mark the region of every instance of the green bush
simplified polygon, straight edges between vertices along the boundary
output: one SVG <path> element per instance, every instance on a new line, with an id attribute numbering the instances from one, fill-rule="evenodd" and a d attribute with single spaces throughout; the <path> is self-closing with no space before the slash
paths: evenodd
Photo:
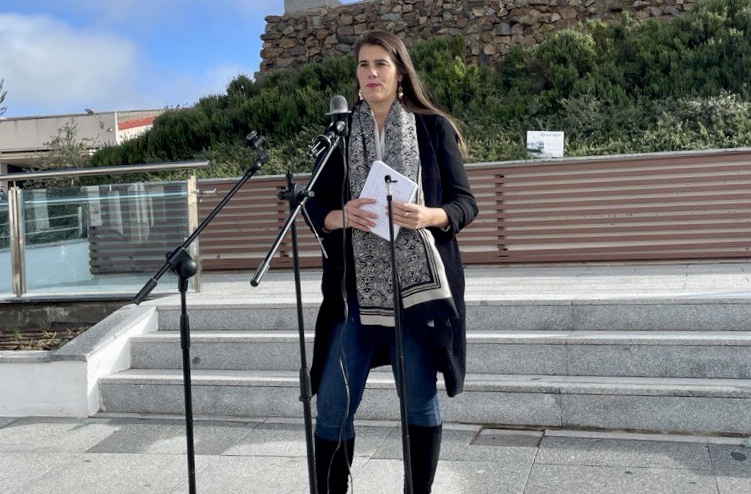
<path id="1" fill-rule="evenodd" d="M 751 10 L 746 0 L 713 0 L 694 3 L 691 11 L 669 22 L 657 20 L 638 21 L 627 15 L 612 25 L 597 20 L 573 29 L 551 34 L 536 46 L 513 45 L 497 67 L 466 64 L 467 42 L 460 36 L 433 39 L 415 45 L 411 51 L 418 72 L 438 105 L 458 117 L 470 147 L 469 161 L 500 161 L 526 158 L 525 137 L 528 130 L 563 130 L 566 134 L 566 153 L 573 156 L 751 146 L 750 115 L 751 88 Z M 151 131 L 122 145 L 103 149 L 94 156 L 94 165 L 108 165 L 210 158 L 215 165 L 200 174 L 222 176 L 242 174 L 256 154 L 238 148 L 245 134 L 255 129 L 268 139 L 270 162 L 258 173 L 309 172 L 315 162 L 306 154 L 314 137 L 326 127 L 329 98 L 338 93 L 351 98 L 355 88 L 355 64 L 352 55 L 310 64 L 298 70 L 281 70 L 252 80 L 241 74 L 228 84 L 226 93 L 202 98 L 191 109 L 171 110 L 158 117 Z"/>

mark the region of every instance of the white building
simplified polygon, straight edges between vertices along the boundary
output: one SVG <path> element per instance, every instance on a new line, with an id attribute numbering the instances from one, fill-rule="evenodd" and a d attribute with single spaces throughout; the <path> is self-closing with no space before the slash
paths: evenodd
<path id="1" fill-rule="evenodd" d="M 87 109 L 84 113 L 63 115 L 9 118 L 0 118 L 0 173 L 16 172 L 34 167 L 34 161 L 43 153 L 49 150 L 45 145 L 58 135 L 59 130 L 72 123 L 76 126 L 77 132 L 76 138 L 82 142 L 91 143 L 91 152 L 104 146 L 119 144 L 150 129 L 154 119 L 165 110 L 145 110 L 104 112 L 100 113 Z"/>

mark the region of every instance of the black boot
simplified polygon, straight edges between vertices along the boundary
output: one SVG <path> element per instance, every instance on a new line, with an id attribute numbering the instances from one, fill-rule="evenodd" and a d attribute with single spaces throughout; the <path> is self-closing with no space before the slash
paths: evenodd
<path id="1" fill-rule="evenodd" d="M 430 494 L 440 454 L 441 441 L 442 435 L 442 425 L 431 427 L 408 425 L 408 430 L 410 438 L 410 453 L 412 476 L 413 494 Z"/>
<path id="2" fill-rule="evenodd" d="M 340 442 L 327 440 L 314 436 L 315 450 L 315 456 L 317 488 L 318 494 L 346 494 L 348 489 L 348 483 L 353 456 L 354 446 L 354 438 L 352 439 Z"/>

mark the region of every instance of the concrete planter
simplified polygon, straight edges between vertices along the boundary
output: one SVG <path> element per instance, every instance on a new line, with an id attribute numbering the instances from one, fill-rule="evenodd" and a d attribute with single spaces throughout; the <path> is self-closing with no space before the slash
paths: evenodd
<path id="1" fill-rule="evenodd" d="M 98 378 L 130 368 L 130 337 L 157 330 L 156 308 L 152 307 L 143 307 L 128 305 L 116 311 L 59 350 L 51 351 L 22 351 L 0 352 L 0 380 L 3 384 L 0 396 L 0 416 L 88 416 L 96 413 L 100 406 Z"/>

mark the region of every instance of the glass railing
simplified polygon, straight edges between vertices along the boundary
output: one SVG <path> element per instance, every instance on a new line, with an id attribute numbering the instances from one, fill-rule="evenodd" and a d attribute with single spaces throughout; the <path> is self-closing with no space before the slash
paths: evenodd
<path id="1" fill-rule="evenodd" d="M 0 295 L 9 296 L 124 296 L 135 295 L 165 263 L 167 253 L 180 246 L 196 227 L 197 217 L 195 194 L 195 175 L 185 181 L 134 183 L 40 189 L 17 189 L 13 186 L 0 199 Z M 171 293 L 177 291 L 177 277 L 168 270 L 152 293 Z M 197 240 L 188 251 L 199 265 Z M 200 271 L 191 280 L 192 289 L 200 285 Z M 19 203 L 16 208 L 12 203 L 13 199 Z"/>
<path id="2" fill-rule="evenodd" d="M 9 217 L 9 207 L 7 193 L 4 189 L 0 189 L 0 296 L 4 296 L 12 293 L 11 286 L 11 278 L 10 240 Z"/>

